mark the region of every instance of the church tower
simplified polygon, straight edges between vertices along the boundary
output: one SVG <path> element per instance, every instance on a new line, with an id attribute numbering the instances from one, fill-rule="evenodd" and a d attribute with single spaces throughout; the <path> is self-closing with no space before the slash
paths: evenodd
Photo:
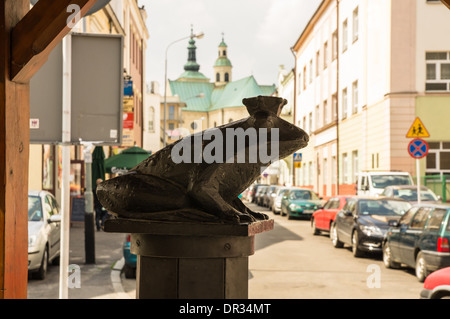
<path id="1" fill-rule="evenodd" d="M 197 48 L 195 44 L 194 35 L 191 27 L 191 34 L 188 47 L 188 58 L 187 62 L 184 66 L 185 73 L 181 74 L 177 81 L 185 81 L 204 82 L 208 82 L 209 80 L 205 75 L 199 72 L 200 66 L 196 60 L 196 50 Z"/>
<path id="2" fill-rule="evenodd" d="M 216 86 L 222 86 L 227 84 L 227 83 L 232 81 L 231 73 L 232 69 L 231 63 L 227 56 L 227 46 L 224 40 L 222 32 L 222 41 L 219 45 L 218 50 L 218 57 L 215 62 L 214 67 L 214 77 Z"/>

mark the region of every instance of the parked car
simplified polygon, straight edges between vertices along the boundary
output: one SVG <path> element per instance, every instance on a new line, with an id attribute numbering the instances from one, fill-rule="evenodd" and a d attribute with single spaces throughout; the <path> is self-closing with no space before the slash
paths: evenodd
<path id="1" fill-rule="evenodd" d="M 130 250 L 131 236 L 130 234 L 127 234 L 124 241 L 123 246 L 123 250 L 124 264 L 123 271 L 126 278 L 136 278 L 137 257 L 134 253 L 133 255 Z"/>
<path id="2" fill-rule="evenodd" d="M 313 212 L 323 205 L 322 201 L 315 192 L 309 189 L 293 188 L 283 195 L 281 202 L 281 212 L 282 216 L 287 215 L 289 219 L 297 217 L 304 217 L 311 218 Z"/>
<path id="3" fill-rule="evenodd" d="M 427 277 L 424 282 L 424 287 L 420 295 L 421 299 L 450 299 L 450 267 L 447 267 L 434 272 Z"/>
<path id="4" fill-rule="evenodd" d="M 427 204 L 414 205 L 398 222 L 392 224 L 383 245 L 383 262 L 387 268 L 397 268 L 402 264 L 415 269 L 416 275 L 419 281 L 423 282 L 429 273 L 438 269 L 450 266 L 450 206 L 445 204 Z"/>
<path id="5" fill-rule="evenodd" d="M 266 207 L 271 208 L 273 201 L 273 199 L 276 193 L 278 186 L 274 185 L 270 185 L 272 186 L 269 186 L 264 195 L 263 200 L 263 206 Z"/>
<path id="6" fill-rule="evenodd" d="M 393 171 L 367 171 L 365 172 L 361 172 L 357 174 L 356 189 L 356 194 L 360 196 L 375 196 L 380 195 L 383 191 L 385 187 L 392 185 L 414 185 L 411 175 L 407 172 Z"/>
<path id="7" fill-rule="evenodd" d="M 28 193 L 28 271 L 35 279 L 44 279 L 46 275 L 49 262 L 57 261 L 60 253 L 60 226 L 61 216 L 59 212 L 59 206 L 54 196 L 50 193 L 46 191 L 34 191 L 30 190 Z"/>
<path id="8" fill-rule="evenodd" d="M 393 220 L 398 221 L 401 217 L 412 205 L 408 202 L 400 199 L 372 197 L 354 197 L 349 199 L 344 207 L 336 216 L 335 222 L 331 226 L 330 237 L 334 247 L 339 248 L 347 244 L 352 246 L 352 252 L 355 257 L 360 257 L 366 252 L 381 252 L 384 238 L 389 228 L 389 221 Z"/>
<path id="9" fill-rule="evenodd" d="M 417 186 L 407 185 L 396 185 L 394 186 L 389 186 L 384 189 L 381 195 L 387 197 L 401 198 L 412 203 L 418 202 L 418 197 Z M 420 197 L 421 201 L 438 203 L 441 202 L 441 198 L 435 194 L 432 190 L 424 186 L 421 186 L 420 191 Z"/>
<path id="10" fill-rule="evenodd" d="M 276 191 L 271 209 L 274 214 L 280 214 L 281 210 L 281 202 L 282 198 L 286 192 L 293 188 L 291 187 L 278 187 Z"/>
<path id="11" fill-rule="evenodd" d="M 344 206 L 348 202 L 346 201 L 353 196 L 347 195 L 342 195 L 340 196 L 336 196 L 329 199 L 322 208 L 319 209 L 314 212 L 311 219 L 311 224 L 312 230 L 314 235 L 317 235 L 324 231 L 329 232 L 332 224 L 335 220 L 336 215 Z"/>
<path id="12" fill-rule="evenodd" d="M 267 185 L 268 186 L 263 185 L 265 186 L 259 186 L 256 193 L 255 198 L 255 203 L 260 206 L 262 206 L 262 202 L 264 195 L 266 191 L 269 186 Z"/>
<path id="13" fill-rule="evenodd" d="M 249 201 L 252 203 L 256 203 L 256 194 L 260 186 L 269 186 L 266 184 L 254 184 L 249 193 Z"/>

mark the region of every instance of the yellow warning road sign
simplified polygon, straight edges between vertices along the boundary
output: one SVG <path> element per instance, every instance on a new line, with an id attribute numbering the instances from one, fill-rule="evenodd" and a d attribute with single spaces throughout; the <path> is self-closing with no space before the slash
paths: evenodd
<path id="1" fill-rule="evenodd" d="M 406 136 L 406 137 L 411 138 L 417 138 L 430 137 L 430 135 L 429 133 L 423 124 L 419 117 L 417 117 L 409 130 Z"/>
<path id="2" fill-rule="evenodd" d="M 298 161 L 294 162 L 294 167 L 297 168 L 301 168 L 301 163 L 303 162 L 296 162 Z"/>

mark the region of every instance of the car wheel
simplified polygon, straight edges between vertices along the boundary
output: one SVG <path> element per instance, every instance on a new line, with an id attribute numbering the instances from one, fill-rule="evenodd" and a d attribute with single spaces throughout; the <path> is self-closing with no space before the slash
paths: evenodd
<path id="1" fill-rule="evenodd" d="M 340 248 L 344 247 L 344 246 L 343 242 L 340 241 L 338 237 L 336 225 L 334 222 L 331 227 L 330 234 L 330 238 L 334 247 L 336 248 Z"/>
<path id="2" fill-rule="evenodd" d="M 355 230 L 352 235 L 352 248 L 353 256 L 356 257 L 360 257 L 364 254 L 363 253 L 361 249 L 359 249 L 359 243 L 358 232 Z"/>
<path id="3" fill-rule="evenodd" d="M 128 279 L 132 278 L 136 278 L 136 268 L 134 268 L 126 264 L 125 264 L 123 269 L 125 277 Z"/>
<path id="4" fill-rule="evenodd" d="M 320 234 L 320 230 L 318 230 L 316 226 L 315 220 L 313 217 L 311 220 L 311 223 L 313 235 L 318 235 Z"/>
<path id="5" fill-rule="evenodd" d="M 417 279 L 418 277 L 419 282 L 424 282 L 429 273 L 427 269 L 427 266 L 424 258 L 422 252 L 419 252 L 416 259 L 416 266 L 415 271 Z"/>
<path id="6" fill-rule="evenodd" d="M 45 279 L 47 271 L 48 265 L 48 250 L 47 246 L 44 250 L 44 251 L 40 267 L 36 273 L 34 275 L 35 278 L 41 280 Z"/>
<path id="7" fill-rule="evenodd" d="M 392 256 L 391 250 L 389 245 L 388 242 L 386 242 L 383 248 L 383 262 L 386 268 L 390 268 L 393 269 L 398 268 L 400 267 L 400 263 L 394 262 Z"/>

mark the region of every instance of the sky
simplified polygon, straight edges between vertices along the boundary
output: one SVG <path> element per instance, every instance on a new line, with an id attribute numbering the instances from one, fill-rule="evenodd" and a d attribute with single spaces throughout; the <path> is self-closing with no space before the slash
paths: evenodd
<path id="1" fill-rule="evenodd" d="M 232 80 L 237 80 L 252 75 L 260 85 L 267 85 L 276 84 L 280 65 L 284 65 L 285 69 L 289 70 L 294 67 L 294 57 L 290 49 L 295 43 L 318 6 L 322 0 L 138 0 L 139 7 L 144 5 L 147 13 L 147 26 L 149 33 L 146 62 L 147 82 L 155 81 L 159 82 L 161 95 L 163 93 L 165 53 L 169 44 L 190 35 L 192 25 L 194 33 L 204 32 L 204 37 L 196 40 L 197 52 L 196 50 L 197 61 L 200 65 L 200 72 L 213 81 L 213 65 L 218 56 L 218 46 L 222 39 L 222 32 L 228 48 L 228 57 L 233 65 L 232 74 Z M 184 71 L 183 67 L 187 60 L 188 53 L 187 48 L 189 39 L 171 44 L 167 54 L 167 78 L 175 81 Z"/>

